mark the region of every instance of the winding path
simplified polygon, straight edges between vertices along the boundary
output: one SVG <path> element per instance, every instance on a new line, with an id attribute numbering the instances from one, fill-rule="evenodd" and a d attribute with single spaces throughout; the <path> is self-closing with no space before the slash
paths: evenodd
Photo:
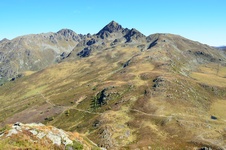
<path id="1" fill-rule="evenodd" d="M 50 101 L 50 100 L 41 93 L 40 94 L 43 98 L 44 100 L 45 98 L 46 103 L 47 103 L 53 106 L 57 106 L 51 102 Z"/>
<path id="2" fill-rule="evenodd" d="M 167 117 L 172 117 L 174 116 L 169 116 L 161 115 L 157 115 L 146 113 L 142 111 L 135 109 L 131 109 L 131 111 L 137 112 L 142 114 L 145 115 L 151 116 L 154 117 L 164 117 L 169 118 Z"/>

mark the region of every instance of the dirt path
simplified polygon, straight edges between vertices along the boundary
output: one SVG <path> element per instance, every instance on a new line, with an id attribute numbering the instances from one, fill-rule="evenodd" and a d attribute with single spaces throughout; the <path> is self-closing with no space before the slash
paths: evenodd
<path id="1" fill-rule="evenodd" d="M 57 106 L 51 102 L 50 101 L 50 100 L 41 93 L 39 94 L 42 96 L 46 103 L 47 103 L 53 106 Z"/>
<path id="2" fill-rule="evenodd" d="M 92 114 L 98 114 L 99 115 L 103 113 L 92 112 L 80 109 L 76 108 L 71 108 L 77 110 L 78 111 L 87 113 Z"/>
<path id="3" fill-rule="evenodd" d="M 154 117 L 163 117 L 165 118 L 174 117 L 172 116 L 158 115 L 157 115 L 146 113 L 142 111 L 135 109 L 131 109 L 131 111 L 137 112 L 142 114 L 145 115 L 151 116 Z"/>
<path id="4" fill-rule="evenodd" d="M 74 109 L 78 111 L 87 113 L 92 114 L 98 114 L 99 115 L 103 113 L 92 112 L 80 109 L 76 108 L 78 106 L 76 105 L 74 106 L 68 107 L 68 109 Z M 41 93 L 39 94 L 42 96 L 46 103 L 50 104 L 52 106 L 56 106 L 54 103 L 50 102 L 50 100 Z"/>

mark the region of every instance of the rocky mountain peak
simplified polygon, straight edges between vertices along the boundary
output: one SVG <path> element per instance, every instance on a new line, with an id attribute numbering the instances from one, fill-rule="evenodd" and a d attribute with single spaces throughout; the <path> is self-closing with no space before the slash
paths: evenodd
<path id="1" fill-rule="evenodd" d="M 124 36 L 127 40 L 127 42 L 131 42 L 133 40 L 131 39 L 138 40 L 144 38 L 146 38 L 146 36 L 144 35 L 139 31 L 134 28 L 132 28 L 132 29 L 128 31 L 128 33 Z"/>
<path id="2" fill-rule="evenodd" d="M 146 36 L 141 33 L 141 32 L 134 28 L 133 28 L 129 31 L 128 35 L 129 34 L 132 36 L 136 34 L 136 35 L 140 35 L 140 36 L 144 37 Z"/>
<path id="3" fill-rule="evenodd" d="M 56 33 L 62 35 L 66 37 L 74 35 L 78 35 L 72 30 L 68 29 L 62 29 L 60 30 Z"/>
<path id="4" fill-rule="evenodd" d="M 0 39 L 0 43 L 7 41 L 9 41 L 9 39 L 5 38 L 1 40 Z"/>
<path id="5" fill-rule="evenodd" d="M 114 21 L 111 21 L 110 23 L 106 25 L 103 29 L 102 29 L 96 34 L 98 35 L 102 34 L 107 31 L 107 32 L 111 33 L 121 31 L 123 30 L 123 27 L 121 25 Z"/>
<path id="6" fill-rule="evenodd" d="M 63 36 L 63 37 L 67 39 L 65 40 L 71 39 L 75 41 L 80 41 L 81 39 L 82 37 L 83 39 L 83 35 L 80 35 L 79 33 L 79 35 L 75 32 L 73 30 L 67 29 L 63 29 L 59 30 L 56 34 L 58 36 Z"/>

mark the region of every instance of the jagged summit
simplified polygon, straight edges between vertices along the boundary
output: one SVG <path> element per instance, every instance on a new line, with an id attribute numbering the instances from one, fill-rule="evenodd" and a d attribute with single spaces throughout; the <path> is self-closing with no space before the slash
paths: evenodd
<path id="1" fill-rule="evenodd" d="M 127 42 L 131 42 L 131 40 L 132 36 L 134 40 L 137 40 L 141 38 L 145 38 L 146 36 L 144 35 L 139 31 L 134 28 L 130 29 L 126 28 L 124 28 L 118 23 L 114 21 L 112 21 L 108 24 L 96 34 L 99 37 L 103 39 L 110 37 L 114 37 L 115 36 L 119 38 L 120 36 L 124 36 L 125 39 L 126 37 Z"/>
<path id="2" fill-rule="evenodd" d="M 146 36 L 144 35 L 139 31 L 134 28 L 130 29 L 126 28 L 123 28 L 121 25 L 114 21 L 112 21 L 108 24 L 96 34 L 87 38 L 84 39 L 79 42 L 70 54 L 69 57 L 78 57 L 76 56 L 82 57 L 86 57 L 90 56 L 90 54 L 97 50 L 101 51 L 109 46 L 116 46 L 126 44 L 142 44 L 146 43 Z"/>
<path id="3" fill-rule="evenodd" d="M 123 29 L 123 27 L 121 25 L 114 21 L 112 21 L 108 24 L 102 29 L 97 33 L 97 35 L 101 35 L 106 32 L 112 33 L 115 32 L 122 31 Z"/>
<path id="4" fill-rule="evenodd" d="M 62 36 L 69 39 L 66 40 L 71 39 L 75 41 L 80 41 L 83 35 L 79 34 L 78 34 L 72 30 L 70 29 L 63 29 L 59 30 L 56 34 Z"/>
<path id="5" fill-rule="evenodd" d="M 68 32 L 73 33 L 76 33 L 74 31 L 70 29 L 65 28 L 60 30 L 56 33 Z"/>
<path id="6" fill-rule="evenodd" d="M 60 34 L 67 37 L 71 35 L 76 35 L 78 34 L 73 31 L 74 30 L 68 29 L 62 29 L 58 31 L 57 34 Z"/>
<path id="7" fill-rule="evenodd" d="M 8 41 L 10 40 L 6 38 L 2 38 L 4 39 L 0 40 L 0 43 L 7 41 Z"/>
<path id="8" fill-rule="evenodd" d="M 124 37 L 126 38 L 127 42 L 131 42 L 133 40 L 131 39 L 138 40 L 142 38 L 146 38 L 146 36 L 136 29 L 134 28 L 133 28 L 130 30 L 129 31 Z"/>

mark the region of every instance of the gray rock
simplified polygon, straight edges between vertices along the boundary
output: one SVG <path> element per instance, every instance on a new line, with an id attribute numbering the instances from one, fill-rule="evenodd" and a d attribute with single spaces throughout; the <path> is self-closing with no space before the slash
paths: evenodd
<path id="1" fill-rule="evenodd" d="M 46 136 L 46 134 L 42 132 L 39 132 L 37 135 L 38 138 L 41 139 Z"/>
<path id="2" fill-rule="evenodd" d="M 4 136 L 4 132 L 2 132 L 1 134 L 0 132 L 0 137 Z"/>
<path id="3" fill-rule="evenodd" d="M 13 135 L 13 134 L 17 134 L 18 132 L 18 130 L 16 129 L 11 129 L 10 131 L 9 129 L 8 135 L 7 133 L 6 137 L 9 137 Z"/>
<path id="4" fill-rule="evenodd" d="M 212 148 L 206 147 L 202 147 L 204 148 L 200 148 L 199 150 L 212 150 Z"/>
<path id="5" fill-rule="evenodd" d="M 107 34 L 108 33 L 118 32 L 123 30 L 122 26 L 117 23 L 118 22 L 112 21 L 111 22 L 98 32 L 97 35 L 101 37 L 101 38 L 108 37 L 106 36 Z"/>
<path id="6" fill-rule="evenodd" d="M 68 138 L 68 136 L 63 130 L 59 129 L 58 130 L 59 134 L 62 139 L 62 143 L 66 146 L 66 145 L 73 144 L 73 141 Z"/>
<path id="7" fill-rule="evenodd" d="M 61 143 L 61 137 L 58 136 L 51 131 L 45 136 L 48 138 L 53 142 L 53 144 L 59 145 L 60 147 Z"/>
<path id="8" fill-rule="evenodd" d="M 33 135 L 37 135 L 39 133 L 35 130 L 30 130 L 30 131 Z"/>
<path id="9" fill-rule="evenodd" d="M 86 57 L 90 56 L 91 52 L 91 49 L 88 47 L 85 48 L 77 54 L 77 56 L 82 57 Z"/>

